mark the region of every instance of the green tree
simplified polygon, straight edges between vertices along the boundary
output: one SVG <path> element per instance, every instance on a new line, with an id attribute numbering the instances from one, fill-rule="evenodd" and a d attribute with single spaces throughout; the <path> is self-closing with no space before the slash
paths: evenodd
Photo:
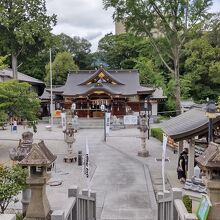
<path id="1" fill-rule="evenodd" d="M 47 50 L 45 49 L 32 56 L 27 56 L 23 59 L 21 59 L 22 63 L 18 69 L 19 69 L 19 71 L 23 73 L 31 76 L 40 80 L 44 80 L 46 74 L 45 73 L 45 67 L 46 65 L 49 61 L 49 49 Z"/>
<path id="2" fill-rule="evenodd" d="M 73 58 L 79 69 L 91 69 L 92 60 L 91 47 L 92 46 L 90 42 L 87 40 L 83 38 L 81 38 L 77 36 L 71 37 L 63 33 L 61 34 L 56 36 L 57 38 L 56 52 L 62 52 L 66 51 L 72 54 Z"/>
<path id="3" fill-rule="evenodd" d="M 75 63 L 72 56 L 69 52 L 58 52 L 53 62 L 52 63 L 53 84 L 58 85 L 63 85 L 66 81 L 69 71 L 78 69 L 78 67 Z M 45 80 L 49 85 L 50 77 L 50 64 L 47 64 L 46 67 L 46 75 Z"/>
<path id="4" fill-rule="evenodd" d="M 147 51 L 148 44 L 145 38 L 141 37 L 138 37 L 130 33 L 127 33 L 118 35 L 114 35 L 111 33 L 106 35 L 99 41 L 98 49 L 99 55 L 99 56 L 102 61 L 108 65 L 108 68 L 117 69 L 123 68 L 124 69 L 133 69 L 136 63 L 136 60 L 139 56 L 146 48 Z"/>
<path id="5" fill-rule="evenodd" d="M 36 93 L 31 91 L 31 87 L 32 86 L 27 83 L 23 82 L 22 83 L 15 80 L 11 80 L 0 83 L 0 110 L 8 114 L 12 117 L 18 117 L 33 122 L 37 120 L 38 112 L 39 114 L 40 105 L 40 101 Z"/>
<path id="6" fill-rule="evenodd" d="M 0 70 L 1 70 L 7 67 L 7 63 L 6 65 L 5 62 L 7 58 L 7 56 L 0 56 Z"/>
<path id="7" fill-rule="evenodd" d="M 208 38 L 207 34 L 206 34 L 200 38 L 192 40 L 185 45 L 185 55 L 186 53 L 185 69 L 186 73 L 182 79 L 182 87 L 188 97 L 192 96 L 195 101 L 205 101 L 207 97 L 214 100 L 217 99 L 220 92 L 219 86 L 220 78 L 219 74 L 220 68 L 220 64 L 219 59 L 220 48 L 211 45 Z"/>
<path id="8" fill-rule="evenodd" d="M 6 53 L 11 54 L 12 62 L 12 66 L 14 78 L 17 79 L 17 62 L 19 54 L 28 54 L 32 51 L 37 51 L 43 47 L 49 42 L 51 36 L 50 31 L 52 30 L 52 26 L 56 23 L 56 15 L 48 16 L 46 13 L 46 0 L 10 0 L 6 1 L 2 0 L 0 2 L 0 49 Z"/>
<path id="9" fill-rule="evenodd" d="M 12 168 L 0 166 L 0 213 L 3 214 L 11 202 L 16 202 L 19 200 L 15 197 L 26 187 L 26 181 L 27 173 L 26 169 L 21 169 L 23 168 L 17 165 L 18 166 L 13 166 Z"/>
<path id="10" fill-rule="evenodd" d="M 164 88 L 164 79 L 159 69 L 154 65 L 153 61 L 148 59 L 144 57 L 139 57 L 137 60 L 137 62 L 135 68 L 139 70 L 140 74 L 140 80 L 141 84 L 146 85 L 151 85 L 156 87 L 160 87 Z"/>
<path id="11" fill-rule="evenodd" d="M 180 59 L 181 51 L 186 40 L 186 36 L 193 26 L 207 16 L 207 10 L 212 3 L 212 0 L 197 0 L 191 1 L 187 0 L 177 1 L 163 0 L 165 1 L 157 0 L 147 0 L 143 1 L 127 0 L 102 0 L 106 8 L 112 7 L 115 8 L 114 17 L 115 20 L 123 21 L 127 29 L 140 35 L 148 37 L 154 49 L 164 65 L 169 71 L 175 83 L 175 98 L 177 113 L 180 113 L 181 108 L 180 103 L 180 99 L 181 95 L 180 90 Z M 162 49 L 155 39 L 159 36 L 163 36 L 166 41 L 169 49 L 165 52 L 167 53 L 162 52 L 163 48 Z M 173 63 L 167 63 L 165 56 L 171 59 Z"/>

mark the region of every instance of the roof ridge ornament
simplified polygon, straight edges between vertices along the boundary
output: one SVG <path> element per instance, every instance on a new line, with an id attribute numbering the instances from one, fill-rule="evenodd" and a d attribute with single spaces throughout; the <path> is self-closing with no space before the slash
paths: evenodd
<path id="1" fill-rule="evenodd" d="M 85 81 L 79 84 L 80 85 L 90 85 L 92 83 L 96 83 L 100 81 L 102 82 L 106 82 L 110 83 L 114 85 L 118 84 L 121 85 L 125 85 L 119 81 L 107 71 L 103 68 L 102 67 L 100 68 L 94 73 Z"/>

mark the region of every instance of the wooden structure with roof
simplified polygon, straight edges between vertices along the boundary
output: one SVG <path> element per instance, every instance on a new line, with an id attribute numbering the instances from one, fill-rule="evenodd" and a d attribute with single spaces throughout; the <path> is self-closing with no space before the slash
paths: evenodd
<path id="1" fill-rule="evenodd" d="M 204 153 L 197 158 L 196 159 L 196 160 L 201 168 L 202 169 L 206 171 L 207 177 L 209 180 L 216 179 L 220 179 L 220 147 L 218 144 L 212 143 L 211 143 Z"/>
<path id="2" fill-rule="evenodd" d="M 153 116 L 157 114 L 158 103 L 166 98 L 162 93 L 162 90 L 149 87 L 144 87 L 140 85 L 139 78 L 139 74 L 137 70 L 106 70 L 102 67 L 97 70 L 83 70 L 70 72 L 67 78 L 65 85 L 58 88 L 54 88 L 53 91 L 55 98 L 64 108 L 70 108 L 73 102 L 76 106 L 78 116 L 83 117 L 102 117 L 103 115 L 100 108 L 102 104 L 114 115 L 120 116 L 128 114 L 130 112 L 136 112 L 145 111 L 144 104 L 149 97 L 149 111 L 151 111 Z M 42 101 L 49 100 L 49 93 L 45 92 L 41 97 Z"/>
<path id="3" fill-rule="evenodd" d="M 21 82 L 25 82 L 29 83 L 32 87 L 31 87 L 33 91 L 35 91 L 39 96 L 42 95 L 43 92 L 45 87 L 45 83 L 42 81 L 33 77 L 27 75 L 20 72 L 18 72 L 18 81 Z M 6 69 L 0 70 L 0 82 L 8 81 L 13 79 L 13 73 L 12 69 L 8 68 Z"/>
<path id="4" fill-rule="evenodd" d="M 190 110 L 167 121 L 163 123 L 162 123 L 161 127 L 164 133 L 175 141 L 179 143 L 179 152 L 181 152 L 183 148 L 183 147 L 187 147 L 189 149 L 188 164 L 188 177 L 191 178 L 194 174 L 195 151 L 195 138 L 200 138 L 205 137 L 207 140 L 208 134 L 208 127 L 209 119 L 206 115 L 204 109 L 199 109 L 195 108 Z M 214 142 L 219 142 L 220 138 L 220 114 L 217 114 L 217 116 L 213 121 L 213 126 Z M 208 147 L 208 142 L 206 142 L 206 147 Z"/>
<path id="5" fill-rule="evenodd" d="M 204 153 L 196 159 L 201 169 L 205 171 L 206 175 L 203 179 L 204 182 L 207 188 L 207 193 L 211 202 L 211 207 L 208 216 L 207 220 L 217 220 L 219 219 L 220 201 L 220 145 L 214 143 L 210 143 L 208 147 Z"/>

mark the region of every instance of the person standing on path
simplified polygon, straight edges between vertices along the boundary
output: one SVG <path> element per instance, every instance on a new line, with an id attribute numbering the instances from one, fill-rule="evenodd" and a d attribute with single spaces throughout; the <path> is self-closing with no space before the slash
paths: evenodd
<path id="1" fill-rule="evenodd" d="M 178 179 L 179 179 L 181 183 L 185 183 L 186 178 L 187 164 L 188 161 L 186 160 L 188 152 L 188 148 L 187 150 L 186 147 L 180 155 L 178 161 L 178 165 L 177 169 Z"/>
<path id="2" fill-rule="evenodd" d="M 17 132 L 17 122 L 15 118 L 13 121 L 12 131 L 13 130 L 15 132 Z"/>

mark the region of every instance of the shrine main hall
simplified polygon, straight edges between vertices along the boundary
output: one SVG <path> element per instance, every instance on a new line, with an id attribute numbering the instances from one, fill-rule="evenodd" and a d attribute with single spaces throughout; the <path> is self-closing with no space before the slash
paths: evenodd
<path id="1" fill-rule="evenodd" d="M 75 110 L 79 117 L 103 117 L 103 113 L 101 110 L 101 105 L 104 105 L 106 111 L 111 112 L 112 115 L 121 116 L 129 114 L 140 114 L 138 113 L 149 111 L 151 115 L 157 115 L 159 102 L 164 100 L 166 98 L 161 89 L 150 87 L 145 87 L 140 85 L 139 76 L 139 72 L 136 70 L 106 70 L 102 67 L 97 70 L 83 70 L 71 71 L 68 75 L 65 85 L 52 89 L 53 97 L 53 101 L 55 105 L 55 109 L 70 108 L 74 102 Z M 43 108 L 48 108 L 50 101 L 50 91 L 48 88 L 41 97 L 42 105 Z"/>

